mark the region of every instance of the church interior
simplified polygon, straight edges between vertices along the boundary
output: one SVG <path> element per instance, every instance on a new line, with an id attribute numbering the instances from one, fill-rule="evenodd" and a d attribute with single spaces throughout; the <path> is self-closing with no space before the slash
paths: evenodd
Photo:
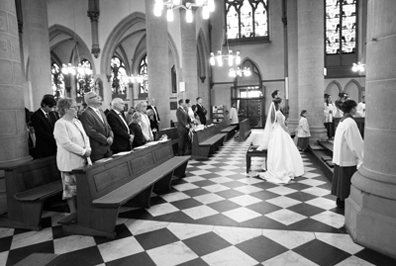
<path id="1" fill-rule="evenodd" d="M 0 188 L 0 265 L 222 265 L 226 266 L 287 265 L 396 265 L 396 126 L 394 101 L 396 97 L 396 2 L 380 0 L 55 0 L 0 0 Z M 20 226 L 7 226 L 3 222 L 14 205 L 7 203 L 7 169 L 34 162 L 26 125 L 26 110 L 33 112 L 39 109 L 43 95 L 53 95 L 55 99 L 66 97 L 74 99 L 79 109 L 83 110 L 84 94 L 95 91 L 101 98 L 103 111 L 109 108 L 113 98 L 122 98 L 126 110 L 153 98 L 161 118 L 160 131 L 170 128 L 177 119 L 176 114 L 179 99 L 190 99 L 194 104 L 199 96 L 208 111 L 206 116 L 208 123 L 216 125 L 229 120 L 229 110 L 236 102 L 239 121 L 247 120 L 252 132 L 244 139 L 235 135 L 205 159 L 191 157 L 187 164 L 184 178 L 172 178 L 169 190 L 153 190 L 147 207 L 122 206 L 116 219 L 114 237 L 108 237 L 89 231 L 71 234 L 60 223 L 68 214 L 67 204 L 59 197 L 44 203 L 39 228 L 24 228 Z M 305 173 L 285 185 L 273 184 L 257 177 L 263 158 L 253 156 L 249 172 L 246 165 L 247 152 L 251 144 L 259 144 L 272 94 L 276 89 L 280 92 L 290 133 L 294 137 L 302 109 L 306 110 L 311 133 L 309 149 L 301 153 Z M 351 181 L 351 192 L 343 208 L 336 207 L 335 196 L 331 195 L 333 168 L 331 161 L 333 142 L 325 126 L 324 95 L 336 102 L 343 93 L 357 103 L 365 102 L 365 114 L 355 118 L 364 139 L 364 159 Z"/>

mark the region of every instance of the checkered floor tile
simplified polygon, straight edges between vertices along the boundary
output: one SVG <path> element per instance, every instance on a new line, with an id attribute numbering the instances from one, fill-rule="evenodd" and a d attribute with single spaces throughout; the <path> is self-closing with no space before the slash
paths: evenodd
<path id="1" fill-rule="evenodd" d="M 252 170 L 247 175 L 245 165 L 245 154 L 251 142 L 257 143 L 260 136 L 259 131 L 254 130 L 245 142 L 239 142 L 233 139 L 227 141 L 223 147 L 207 160 L 191 160 L 188 165 L 186 178 L 173 180 L 172 191 L 156 192 L 152 198 L 152 206 L 148 209 L 130 209 L 120 214 L 117 227 L 117 239 L 109 240 L 104 238 L 74 235 L 65 236 L 56 221 L 66 215 L 58 212 L 46 212 L 43 217 L 44 229 L 38 232 L 14 229 L 0 228 L 0 265 L 13 265 L 33 253 L 48 253 L 57 254 L 56 265 L 192 265 L 228 266 L 271 265 L 396 265 L 396 261 L 390 258 L 356 244 L 351 240 L 344 227 L 344 212 L 336 207 L 334 198 L 330 193 L 331 185 L 311 159 L 310 154 L 301 153 L 305 167 L 305 174 L 286 185 L 272 184 L 256 177 L 261 168 L 261 158 L 252 158 Z"/>

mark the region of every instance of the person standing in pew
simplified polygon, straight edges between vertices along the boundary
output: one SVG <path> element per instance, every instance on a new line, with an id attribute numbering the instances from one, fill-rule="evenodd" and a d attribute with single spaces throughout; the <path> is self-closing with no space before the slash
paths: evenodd
<path id="1" fill-rule="evenodd" d="M 92 163 L 89 157 L 91 153 L 90 141 L 80 121 L 76 118 L 78 109 L 75 101 L 69 98 L 61 98 L 58 102 L 58 111 L 61 117 L 55 124 L 53 135 L 56 141 L 57 149 L 56 159 L 58 168 L 61 174 L 63 189 L 62 199 L 67 201 L 71 213 L 76 212 L 76 179 L 75 175 L 71 173 L 72 170 Z"/>
<path id="2" fill-rule="evenodd" d="M 110 148 L 113 142 L 114 135 L 112 131 L 105 115 L 99 108 L 101 104 L 101 97 L 97 95 L 95 91 L 90 91 L 84 95 L 84 99 L 88 106 L 86 110 L 82 113 L 80 119 L 86 133 L 89 137 L 92 151 L 91 154 L 91 158 L 92 162 L 105 158 L 110 157 L 112 154 Z"/>
<path id="3" fill-rule="evenodd" d="M 129 125 L 130 130 L 133 135 L 134 135 L 132 146 L 132 148 L 135 148 L 144 145 L 146 142 L 146 140 L 142 132 L 141 125 L 140 127 L 141 119 L 141 113 L 137 112 L 136 112 L 132 114 L 131 118 L 131 122 Z"/>
<path id="4" fill-rule="evenodd" d="M 187 147 L 188 147 L 188 134 L 190 127 L 189 117 L 186 110 L 186 104 L 184 100 L 185 99 L 179 99 L 178 104 L 179 104 L 179 108 L 177 109 L 176 114 L 178 125 L 178 136 L 179 134 L 178 143 L 178 155 L 181 156 L 185 155 Z"/>
<path id="5" fill-rule="evenodd" d="M 193 109 L 195 113 L 199 118 L 200 122 L 202 125 L 206 125 L 206 118 L 207 110 L 203 107 L 202 102 L 203 102 L 202 97 L 197 97 L 196 99 L 197 103 Z"/>
<path id="6" fill-rule="evenodd" d="M 134 136 L 131 133 L 124 114 L 124 110 L 125 106 L 124 101 L 120 98 L 114 98 L 111 104 L 112 108 L 107 115 L 107 119 L 112 131 L 114 135 L 114 140 L 111 147 L 113 154 L 116 154 L 120 152 L 126 151 L 130 151 Z"/>
<path id="7" fill-rule="evenodd" d="M 141 115 L 141 120 L 140 125 L 144 136 L 147 142 L 155 140 L 151 129 L 150 119 L 147 115 L 147 103 L 145 102 L 138 102 L 135 108 L 137 113 L 138 111 Z"/>

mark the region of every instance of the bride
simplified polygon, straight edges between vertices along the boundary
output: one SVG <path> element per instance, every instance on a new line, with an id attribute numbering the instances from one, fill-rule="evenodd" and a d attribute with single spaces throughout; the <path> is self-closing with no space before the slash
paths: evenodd
<path id="1" fill-rule="evenodd" d="M 276 98 L 271 105 L 268 115 L 263 137 L 268 139 L 263 139 L 262 143 L 258 149 L 267 146 L 267 171 L 263 173 L 259 174 L 259 176 L 269 182 L 280 184 L 286 184 L 296 176 L 300 176 L 304 174 L 304 168 L 302 159 L 300 154 L 292 139 L 284 122 L 285 118 L 281 111 L 280 111 L 282 100 L 281 98 Z M 265 132 L 267 127 L 270 127 L 269 131 L 269 136 L 267 136 Z"/>

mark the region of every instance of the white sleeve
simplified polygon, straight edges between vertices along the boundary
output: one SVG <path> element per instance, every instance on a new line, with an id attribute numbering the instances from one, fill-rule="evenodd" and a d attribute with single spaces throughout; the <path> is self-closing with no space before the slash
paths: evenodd
<path id="1" fill-rule="evenodd" d="M 346 129 L 346 130 L 344 135 L 346 140 L 346 144 L 351 151 L 353 155 L 359 159 L 359 161 L 363 161 L 363 157 L 364 153 L 363 149 L 364 147 L 364 143 L 356 123 L 353 119 L 350 126 Z"/>

